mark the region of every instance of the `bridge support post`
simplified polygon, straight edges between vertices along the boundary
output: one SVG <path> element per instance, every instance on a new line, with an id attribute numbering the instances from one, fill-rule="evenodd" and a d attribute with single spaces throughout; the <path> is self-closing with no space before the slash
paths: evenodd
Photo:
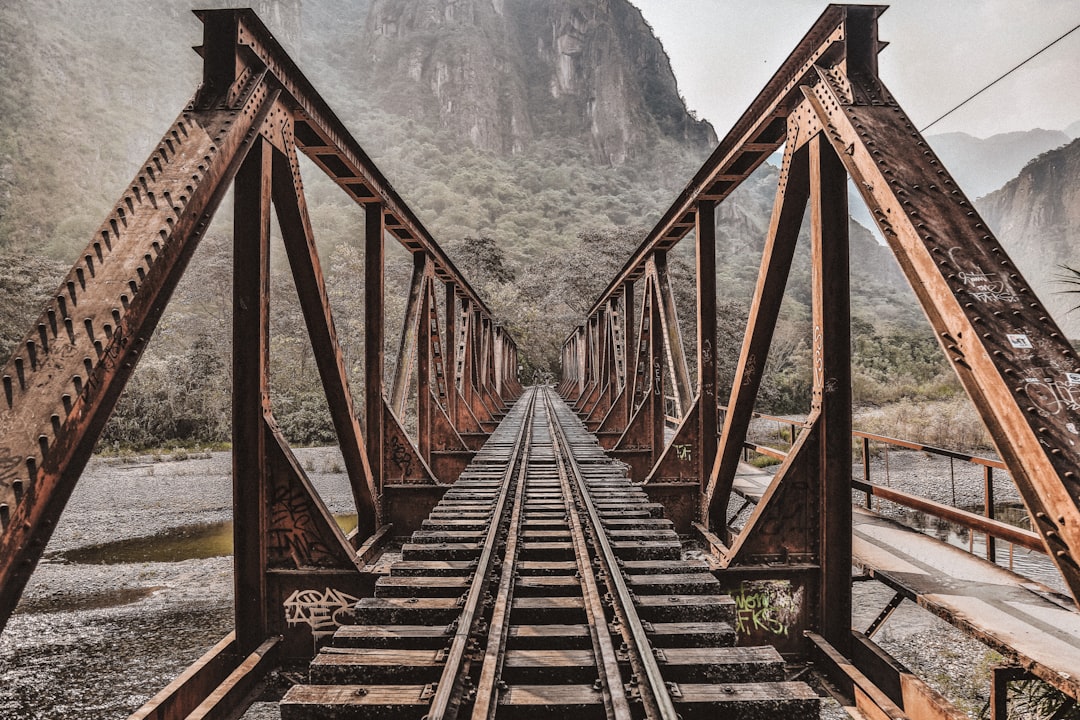
<path id="1" fill-rule="evenodd" d="M 428 259 L 426 253 L 421 251 L 414 254 L 414 261 L 422 270 L 424 276 L 420 301 L 416 343 L 417 393 L 416 397 L 417 419 L 417 447 L 422 458 L 430 465 L 431 459 L 432 437 L 431 350 L 430 343 L 431 321 L 431 294 L 429 286 Z"/>
<path id="2" fill-rule="evenodd" d="M 715 201 L 711 200 L 700 200 L 697 206 L 695 236 L 696 241 L 697 287 L 697 359 L 699 412 L 698 417 L 698 476 L 702 493 L 706 491 L 717 450 L 718 437 L 716 381 L 717 383 L 716 343 L 717 339 Z"/>
<path id="3" fill-rule="evenodd" d="M 851 469 L 852 465 L 851 426 L 850 303 L 847 196 L 847 177 L 844 166 L 820 133 L 810 140 L 810 179 L 814 365 L 812 407 L 819 412 L 818 453 L 820 532 L 820 633 L 842 653 L 849 656 L 851 644 Z"/>
<path id="4" fill-rule="evenodd" d="M 383 206 L 380 202 L 364 203 L 365 221 L 365 296 L 364 305 L 365 317 L 364 328 L 365 350 L 365 408 L 367 453 L 377 493 L 381 496 L 383 484 L 383 447 L 384 379 L 384 318 L 383 313 L 384 291 L 384 240 L 385 230 Z"/>
<path id="5" fill-rule="evenodd" d="M 233 310 L 233 384 L 232 457 L 234 525 L 234 599 L 237 646 L 239 653 L 252 652 L 267 637 L 266 596 L 266 520 L 268 473 L 264 426 L 264 418 L 269 409 L 269 329 L 270 227 L 272 148 L 267 140 L 260 138 L 253 146 L 238 173 L 235 184 Z"/>
<path id="6" fill-rule="evenodd" d="M 634 280 L 627 280 L 622 287 L 622 298 L 623 316 L 622 320 L 623 334 L 623 367 L 622 390 L 625 400 L 622 406 L 622 413 L 619 419 L 619 430 L 624 430 L 629 425 L 633 412 L 633 402 L 631 386 L 632 369 L 637 339 L 634 333 L 635 302 L 634 297 Z"/>

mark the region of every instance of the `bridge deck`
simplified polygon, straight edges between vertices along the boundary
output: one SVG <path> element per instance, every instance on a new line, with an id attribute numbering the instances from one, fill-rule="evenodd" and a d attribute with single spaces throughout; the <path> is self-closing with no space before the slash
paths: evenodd
<path id="1" fill-rule="evenodd" d="M 1009 661 L 1023 667 L 1074 698 L 1080 690 L 1080 614 L 1063 600 L 1058 601 L 1047 587 L 930 536 L 911 529 L 871 511 L 855 507 L 853 522 L 853 560 L 860 569 L 1002 654 Z M 748 499 L 759 501 L 773 476 L 743 464 L 733 489 Z"/>

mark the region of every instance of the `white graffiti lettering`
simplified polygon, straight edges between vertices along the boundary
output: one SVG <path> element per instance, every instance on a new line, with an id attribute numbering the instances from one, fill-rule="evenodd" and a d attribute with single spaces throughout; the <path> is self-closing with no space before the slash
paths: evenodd
<path id="1" fill-rule="evenodd" d="M 296 590 L 284 601 L 286 623 L 290 626 L 306 624 L 311 628 L 313 636 L 317 638 L 332 635 L 342 623 L 340 613 L 351 608 L 360 599 L 337 590 L 326 587 L 325 591 L 311 590 Z"/>

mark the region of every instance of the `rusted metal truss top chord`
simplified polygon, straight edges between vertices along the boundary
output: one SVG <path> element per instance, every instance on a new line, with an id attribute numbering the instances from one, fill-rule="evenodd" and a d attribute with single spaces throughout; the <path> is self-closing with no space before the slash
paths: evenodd
<path id="1" fill-rule="evenodd" d="M 194 13 L 205 23 L 220 23 L 226 27 L 235 27 L 235 44 L 254 55 L 283 88 L 284 94 L 297 116 L 294 132 L 296 145 L 321 168 L 359 204 L 381 201 L 385 207 L 386 227 L 409 251 L 426 251 L 434 260 L 436 274 L 443 280 L 457 283 L 459 293 L 469 298 L 488 317 L 491 311 L 374 163 L 253 11 L 252 10 L 198 10 Z M 221 78 L 204 77 L 204 92 L 221 84 Z M 206 54 L 206 49 L 199 47 L 200 54 Z"/>
<path id="2" fill-rule="evenodd" d="M 644 271 L 644 261 L 653 251 L 670 248 L 693 229 L 697 202 L 702 199 L 723 200 L 785 141 L 786 134 L 786 116 L 803 98 L 799 88 L 816 65 L 833 60 L 845 50 L 847 20 L 853 14 L 868 15 L 871 22 L 888 8 L 883 5 L 830 5 L 823 13 L 713 152 L 590 309 L 589 315 L 596 313 L 602 304 L 616 293 L 623 283 L 640 277 Z M 875 51 L 885 47 L 881 43 Z"/>

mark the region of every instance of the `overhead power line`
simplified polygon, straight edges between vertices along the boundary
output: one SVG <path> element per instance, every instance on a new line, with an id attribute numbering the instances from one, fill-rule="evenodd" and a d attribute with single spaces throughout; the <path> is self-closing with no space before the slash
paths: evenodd
<path id="1" fill-rule="evenodd" d="M 920 132 L 924 132 L 965 105 L 969 102 L 989 89 L 1008 76 L 1064 39 L 1080 28 L 1080 24 L 1078 24 L 1000 76 L 977 91 L 921 129 Z"/>

